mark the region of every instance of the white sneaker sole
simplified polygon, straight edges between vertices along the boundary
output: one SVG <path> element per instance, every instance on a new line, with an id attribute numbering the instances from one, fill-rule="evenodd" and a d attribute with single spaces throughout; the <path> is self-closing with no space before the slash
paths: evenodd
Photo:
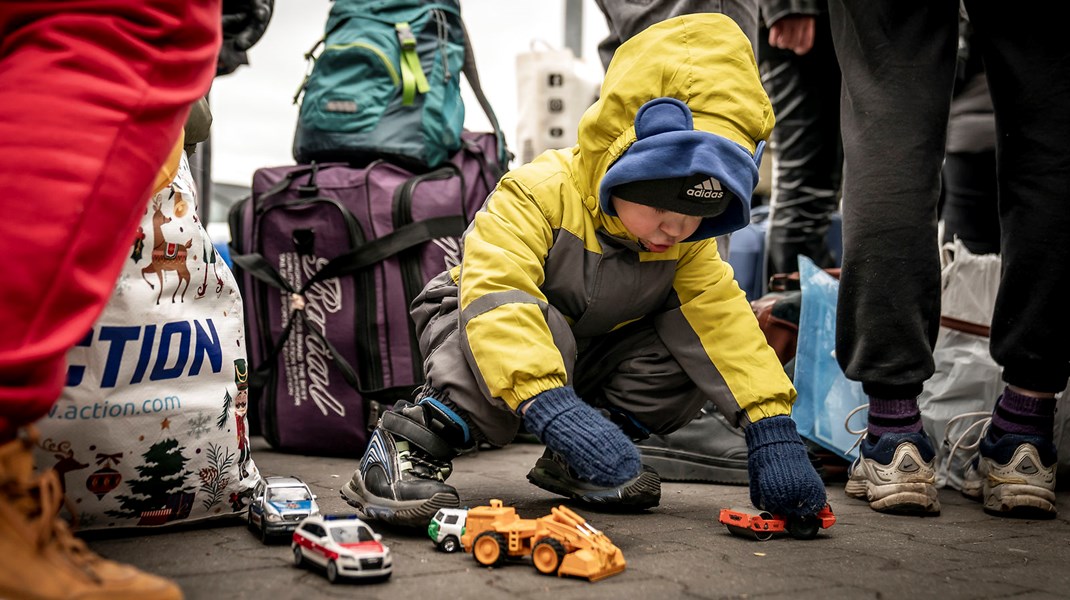
<path id="1" fill-rule="evenodd" d="M 940 509 L 933 461 L 925 462 L 913 443 L 903 443 L 898 446 L 890 463 L 883 465 L 872 459 L 862 458 L 853 465 L 844 491 L 848 496 L 868 501 L 872 509 L 881 512 L 923 514 L 938 514 Z"/>
<path id="2" fill-rule="evenodd" d="M 967 471 L 962 491 L 964 495 L 983 502 L 984 509 L 993 514 L 1041 518 L 1053 518 L 1057 512 L 1055 505 L 1056 464 L 1044 468 L 1034 445 L 1021 444 L 1006 464 L 998 464 L 992 459 L 981 457 L 976 470 L 971 468 Z"/>

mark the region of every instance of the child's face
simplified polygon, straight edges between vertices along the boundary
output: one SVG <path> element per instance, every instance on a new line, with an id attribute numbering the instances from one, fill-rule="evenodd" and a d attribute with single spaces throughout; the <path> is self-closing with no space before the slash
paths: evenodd
<path id="1" fill-rule="evenodd" d="M 639 239 L 640 244 L 650 252 L 665 252 L 674 245 L 695 233 L 702 221 L 702 217 L 686 215 L 635 203 L 613 196 L 611 200 L 619 218 L 627 230 Z"/>

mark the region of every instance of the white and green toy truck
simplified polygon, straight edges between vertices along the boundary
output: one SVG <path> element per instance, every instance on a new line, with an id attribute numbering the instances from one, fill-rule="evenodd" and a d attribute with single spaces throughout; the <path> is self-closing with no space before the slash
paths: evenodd
<path id="1" fill-rule="evenodd" d="M 428 530 L 429 537 L 433 540 L 439 550 L 443 552 L 456 552 L 462 550 L 461 539 L 464 532 L 468 509 L 458 509 L 444 508 L 439 510 L 429 523 Z"/>

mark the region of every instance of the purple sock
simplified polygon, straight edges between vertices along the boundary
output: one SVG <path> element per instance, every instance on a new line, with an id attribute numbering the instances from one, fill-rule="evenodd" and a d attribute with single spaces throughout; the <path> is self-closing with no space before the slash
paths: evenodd
<path id="1" fill-rule="evenodd" d="M 1007 387 L 999 399 L 993 412 L 990 430 L 995 438 L 1008 433 L 1017 435 L 1038 436 L 1051 439 L 1053 437 L 1054 419 L 1056 404 L 1055 398 L 1037 398 L 1017 393 Z"/>
<path id="2" fill-rule="evenodd" d="M 915 398 L 901 399 L 881 399 L 870 396 L 869 400 L 868 417 L 868 438 L 871 443 L 875 443 L 880 436 L 886 433 L 914 433 L 922 431 L 922 425 L 919 407 Z"/>

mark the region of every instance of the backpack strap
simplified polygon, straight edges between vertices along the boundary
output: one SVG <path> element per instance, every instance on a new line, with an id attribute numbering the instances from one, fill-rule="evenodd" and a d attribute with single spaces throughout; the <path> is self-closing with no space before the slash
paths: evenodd
<path id="1" fill-rule="evenodd" d="M 512 157 L 506 145 L 505 138 L 493 109 L 481 86 L 473 48 L 470 37 L 463 19 L 460 19 L 464 40 L 465 57 L 462 71 L 467 79 L 474 94 L 492 126 L 498 141 L 498 160 L 504 171 Z"/>

